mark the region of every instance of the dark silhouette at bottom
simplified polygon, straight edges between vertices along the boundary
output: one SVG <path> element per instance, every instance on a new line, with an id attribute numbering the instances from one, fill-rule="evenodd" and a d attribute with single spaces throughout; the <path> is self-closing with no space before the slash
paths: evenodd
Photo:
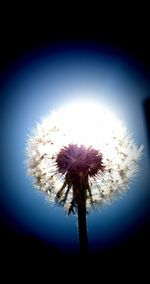
<path id="1" fill-rule="evenodd" d="M 87 228 L 86 215 L 85 194 L 84 190 L 82 190 L 82 200 L 85 201 L 81 203 L 79 199 L 78 202 L 78 222 L 79 238 L 80 250 L 81 256 L 87 256 L 88 254 L 88 241 Z"/>

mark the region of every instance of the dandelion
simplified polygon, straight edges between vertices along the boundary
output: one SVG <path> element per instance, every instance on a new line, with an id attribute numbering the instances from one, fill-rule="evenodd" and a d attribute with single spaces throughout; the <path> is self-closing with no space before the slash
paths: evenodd
<path id="1" fill-rule="evenodd" d="M 98 105 L 81 103 L 68 106 L 50 114 L 41 120 L 28 138 L 27 147 L 27 152 L 28 158 L 27 162 L 28 174 L 34 177 L 34 182 L 37 189 L 45 192 L 49 201 L 55 201 L 64 206 L 68 213 L 78 213 L 78 218 L 79 234 L 81 253 L 87 252 L 87 241 L 86 214 L 93 205 L 101 205 L 109 203 L 126 192 L 129 187 L 132 177 L 138 172 L 138 162 L 143 152 L 143 146 L 137 146 L 121 121 L 117 119 L 114 115 Z"/>

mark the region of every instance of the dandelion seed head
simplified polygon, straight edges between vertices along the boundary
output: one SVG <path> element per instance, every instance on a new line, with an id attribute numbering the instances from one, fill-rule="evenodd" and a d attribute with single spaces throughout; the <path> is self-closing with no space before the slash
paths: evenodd
<path id="1" fill-rule="evenodd" d="M 27 163 L 28 174 L 34 177 L 34 182 L 37 189 L 45 192 L 50 201 L 55 201 L 57 197 L 67 210 L 69 209 L 75 194 L 73 188 L 76 179 L 80 180 L 80 184 L 83 182 L 86 190 L 86 205 L 88 209 L 94 204 L 104 204 L 110 202 L 126 192 L 133 177 L 139 169 L 138 162 L 142 155 L 143 151 L 143 146 L 137 146 L 128 132 L 122 121 L 118 120 L 112 113 L 97 105 L 89 103 L 81 103 L 71 105 L 54 112 L 50 113 L 38 123 L 36 127 L 29 137 L 27 143 L 26 149 L 28 158 Z"/>

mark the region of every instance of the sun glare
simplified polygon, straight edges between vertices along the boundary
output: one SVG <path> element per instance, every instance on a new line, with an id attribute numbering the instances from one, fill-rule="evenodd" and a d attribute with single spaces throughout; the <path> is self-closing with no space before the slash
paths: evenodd
<path id="1" fill-rule="evenodd" d="M 65 136 L 69 137 L 69 143 L 75 143 L 79 145 L 91 146 L 98 147 L 100 139 L 102 144 L 104 138 L 106 143 L 106 135 L 110 140 L 110 136 L 112 139 L 112 131 L 115 131 L 117 120 L 114 115 L 103 107 L 93 103 L 87 102 L 79 102 L 81 103 L 76 103 L 68 105 L 67 107 L 63 108 L 59 111 L 61 128 L 64 130 Z M 57 112 L 57 120 L 59 119 Z"/>

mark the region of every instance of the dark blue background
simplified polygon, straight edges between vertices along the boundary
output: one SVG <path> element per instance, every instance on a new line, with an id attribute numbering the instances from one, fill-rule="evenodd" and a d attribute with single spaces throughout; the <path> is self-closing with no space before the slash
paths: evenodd
<path id="1" fill-rule="evenodd" d="M 116 201 L 112 205 L 101 210 L 91 211 L 87 218 L 88 226 L 89 247 L 91 256 L 103 255 L 111 257 L 115 255 L 120 256 L 127 255 L 134 259 L 137 252 L 141 255 L 147 248 L 149 233 L 149 203 L 150 199 L 149 182 L 149 152 L 148 135 L 144 104 L 150 93 L 149 88 L 149 67 L 146 53 L 140 54 L 140 48 L 129 33 L 123 40 L 120 34 L 106 33 L 106 39 L 100 32 L 96 34 L 81 33 L 77 34 L 68 34 L 62 37 L 58 33 L 56 38 L 53 33 L 48 37 L 33 37 L 17 39 L 17 32 L 12 43 L 5 42 L 3 56 L 1 62 L 1 111 L 0 115 L 1 129 L 1 164 L 0 168 L 1 176 L 1 228 L 2 246 L 4 246 L 5 254 L 12 258 L 16 254 L 18 258 L 26 256 L 33 258 L 46 257 L 50 259 L 55 256 L 78 255 L 77 221 L 75 216 L 67 216 L 62 208 L 54 204 L 48 204 L 45 200 L 43 195 L 37 192 L 33 187 L 31 178 L 27 176 L 24 162 L 26 158 L 25 147 L 27 136 L 40 118 L 46 115 L 50 110 L 57 109 L 61 106 L 82 98 L 93 100 L 106 106 L 124 121 L 138 145 L 144 144 L 145 149 L 143 158 L 140 162 L 140 173 L 134 178 L 130 189 L 125 197 Z M 130 45 L 125 44 L 130 40 Z"/>

